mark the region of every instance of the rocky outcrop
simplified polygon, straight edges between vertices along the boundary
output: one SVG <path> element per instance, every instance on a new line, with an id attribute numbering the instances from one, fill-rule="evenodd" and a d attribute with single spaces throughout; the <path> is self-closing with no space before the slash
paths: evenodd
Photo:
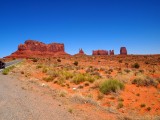
<path id="1" fill-rule="evenodd" d="M 110 50 L 109 53 L 109 55 L 114 55 L 114 50 Z"/>
<path id="2" fill-rule="evenodd" d="M 76 55 L 85 55 L 85 54 L 82 48 L 80 50 L 79 48 L 79 53 L 75 54 Z"/>
<path id="3" fill-rule="evenodd" d="M 108 55 L 108 51 L 106 50 L 93 50 L 92 53 L 92 55 Z"/>
<path id="4" fill-rule="evenodd" d="M 85 54 L 83 50 L 81 49 L 80 49 L 78 54 L 83 55 Z"/>
<path id="5" fill-rule="evenodd" d="M 120 55 L 127 55 L 127 51 L 126 47 L 121 47 L 120 50 Z"/>
<path id="6" fill-rule="evenodd" d="M 42 57 L 45 56 L 43 57 L 47 56 L 51 57 L 55 55 L 64 55 L 68 53 L 65 53 L 64 46 L 64 44 L 55 43 L 47 44 L 37 41 L 33 40 L 26 40 L 24 44 L 20 44 L 18 47 L 18 50 L 10 55 L 11 56 L 8 56 L 6 57 L 23 58 L 42 56 Z"/>

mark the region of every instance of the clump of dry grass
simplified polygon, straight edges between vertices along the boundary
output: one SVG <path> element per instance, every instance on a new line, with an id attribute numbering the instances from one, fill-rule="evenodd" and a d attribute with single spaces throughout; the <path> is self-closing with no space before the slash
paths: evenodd
<path id="1" fill-rule="evenodd" d="M 160 82 L 155 79 L 148 77 L 144 77 L 146 76 L 142 77 L 139 77 L 135 78 L 132 82 L 132 84 L 136 84 L 138 86 L 151 86 L 149 85 L 156 87 L 157 87 L 157 86 L 159 83 Z"/>
<path id="2" fill-rule="evenodd" d="M 71 102 L 72 102 L 80 104 L 84 104 L 88 103 L 94 105 L 95 106 L 99 106 L 99 103 L 93 100 L 92 97 L 85 97 L 80 94 L 75 94 L 70 98 Z"/>

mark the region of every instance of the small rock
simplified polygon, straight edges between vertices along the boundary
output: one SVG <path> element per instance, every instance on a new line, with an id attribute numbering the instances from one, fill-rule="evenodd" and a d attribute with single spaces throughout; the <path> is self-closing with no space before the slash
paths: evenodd
<path id="1" fill-rule="evenodd" d="M 73 90 L 76 90 L 78 88 L 73 88 Z"/>
<path id="2" fill-rule="evenodd" d="M 44 83 L 41 84 L 42 87 L 46 87 L 47 85 Z"/>

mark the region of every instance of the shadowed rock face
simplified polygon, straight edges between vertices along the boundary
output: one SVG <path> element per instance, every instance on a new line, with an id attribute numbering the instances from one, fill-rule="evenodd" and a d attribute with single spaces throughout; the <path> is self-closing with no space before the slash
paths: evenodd
<path id="1" fill-rule="evenodd" d="M 120 50 L 120 55 L 127 55 L 127 51 L 126 47 L 121 47 Z"/>
<path id="2" fill-rule="evenodd" d="M 7 57 L 23 58 L 38 56 L 45 56 L 60 55 L 67 54 L 66 52 L 65 54 L 64 48 L 64 44 L 55 43 L 47 44 L 37 41 L 33 40 L 26 40 L 24 44 L 20 44 L 18 47 L 18 50 L 17 51 L 13 53 L 9 56 Z"/>
<path id="3" fill-rule="evenodd" d="M 108 55 L 108 51 L 106 50 L 93 50 L 92 53 L 92 55 Z"/>

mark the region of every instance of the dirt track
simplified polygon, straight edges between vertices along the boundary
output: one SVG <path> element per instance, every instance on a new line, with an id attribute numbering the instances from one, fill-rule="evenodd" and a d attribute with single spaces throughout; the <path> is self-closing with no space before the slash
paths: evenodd
<path id="1" fill-rule="evenodd" d="M 61 103 L 52 97 L 44 94 L 40 94 L 40 92 L 35 92 L 31 90 L 26 90 L 26 83 L 19 80 L 8 75 L 6 76 L 0 74 L 0 120 L 71 120 L 78 119 L 73 114 L 69 113 L 67 109 L 61 105 Z"/>

